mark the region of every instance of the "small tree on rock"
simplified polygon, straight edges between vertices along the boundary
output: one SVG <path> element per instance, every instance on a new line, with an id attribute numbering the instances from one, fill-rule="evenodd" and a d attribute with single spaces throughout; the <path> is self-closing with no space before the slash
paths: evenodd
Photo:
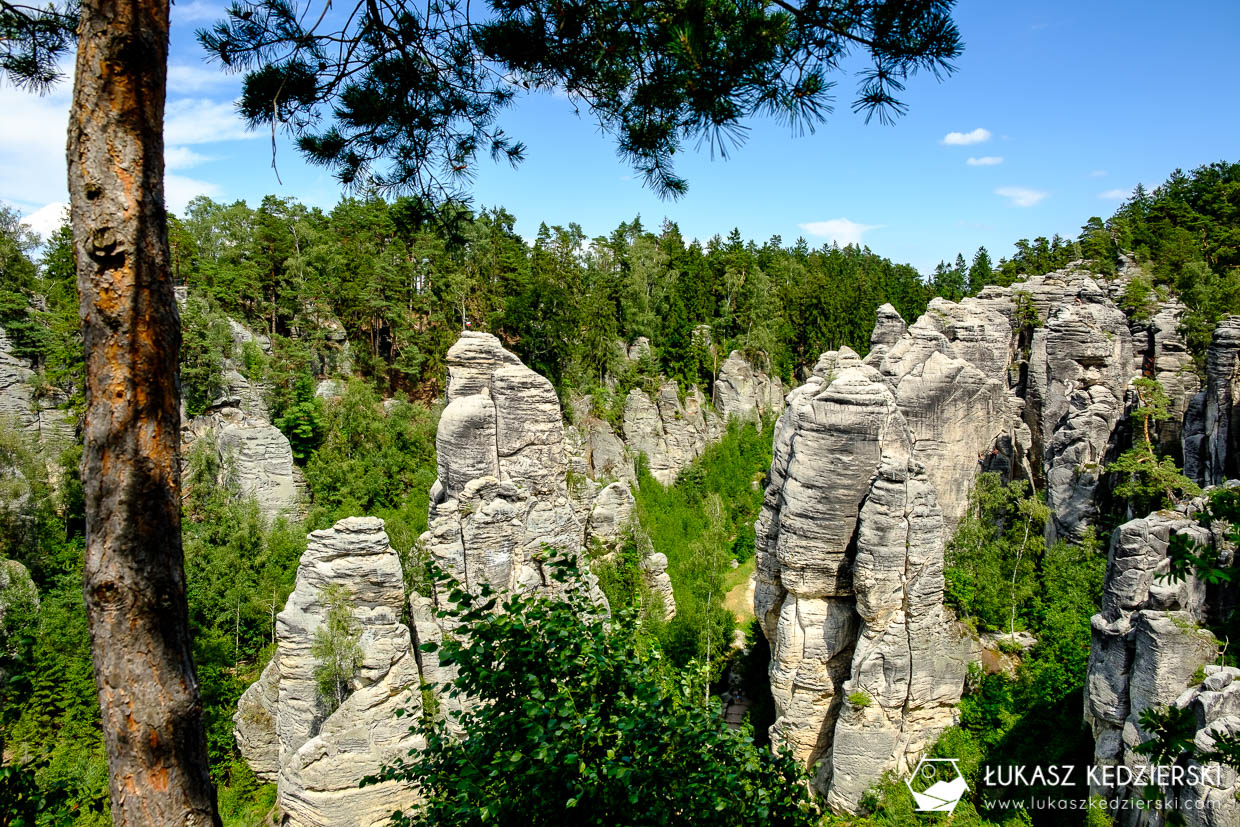
<path id="1" fill-rule="evenodd" d="M 1106 471 L 1120 475 L 1115 493 L 1128 501 L 1133 513 L 1143 514 L 1160 507 L 1171 507 L 1185 497 L 1198 495 L 1201 489 L 1183 474 L 1170 457 L 1158 457 L 1151 438 L 1151 423 L 1170 419 L 1169 400 L 1160 384 L 1154 379 L 1142 378 L 1134 381 L 1133 385 L 1138 397 L 1138 406 L 1131 412 L 1131 419 L 1139 425 L 1132 447 L 1107 466 Z"/>
<path id="2" fill-rule="evenodd" d="M 324 623 L 316 630 L 311 650 L 315 662 L 314 675 L 320 697 L 327 706 L 329 714 L 340 706 L 348 695 L 349 683 L 354 676 L 362 660 L 363 653 L 360 644 L 361 628 L 352 611 L 352 596 L 344 586 L 330 585 L 322 590 L 320 597 L 327 610 Z"/>

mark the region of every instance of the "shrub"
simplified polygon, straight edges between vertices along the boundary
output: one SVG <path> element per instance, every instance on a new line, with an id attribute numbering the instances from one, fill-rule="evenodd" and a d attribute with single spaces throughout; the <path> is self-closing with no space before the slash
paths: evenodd
<path id="1" fill-rule="evenodd" d="M 487 823 L 521 826 L 552 823 L 709 825 L 713 827 L 816 824 L 819 816 L 802 769 L 788 753 L 773 754 L 755 746 L 748 734 L 728 729 L 716 702 L 706 702 L 690 681 L 667 672 L 658 648 L 638 645 L 636 612 L 620 611 L 609 619 L 598 615 L 574 566 L 561 560 L 547 564 L 552 578 L 564 588 L 564 600 L 517 594 L 502 597 L 484 586 L 476 596 L 442 581 L 442 589 L 459 609 L 460 635 L 443 642 L 441 663 L 456 666 L 459 674 L 448 691 L 478 699 L 478 707 L 459 715 L 460 737 L 450 733 L 447 721 L 419 718 L 413 728 L 426 738 L 427 747 L 391 764 L 365 783 L 393 780 L 417 785 L 424 797 L 416 812 L 396 813 L 394 824 L 473 825 Z"/>

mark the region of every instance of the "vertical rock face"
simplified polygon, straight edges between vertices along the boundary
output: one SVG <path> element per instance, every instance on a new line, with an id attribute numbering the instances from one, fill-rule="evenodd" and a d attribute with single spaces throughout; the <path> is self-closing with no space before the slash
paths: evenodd
<path id="1" fill-rule="evenodd" d="M 643 582 L 661 607 L 664 621 L 669 621 L 673 619 L 677 612 L 674 594 L 671 579 L 667 572 L 668 562 L 666 555 L 655 552 L 644 556 L 641 565 Z"/>
<path id="2" fill-rule="evenodd" d="M 57 407 L 64 399 L 64 394 L 54 389 L 49 393 L 36 393 L 35 385 L 36 375 L 29 362 L 13 353 L 12 344 L 4 330 L 0 327 L 0 420 L 7 420 L 17 427 L 35 436 L 40 444 L 49 448 L 65 447 L 72 442 L 75 426 L 73 417 Z"/>
<path id="3" fill-rule="evenodd" d="M 194 447 L 201 439 L 215 452 L 220 462 L 222 482 L 231 482 L 245 495 L 254 497 L 264 515 L 271 519 L 283 516 L 293 516 L 298 512 L 303 484 L 299 471 L 294 463 L 291 446 L 286 436 L 275 426 L 263 419 L 248 415 L 237 407 L 222 407 L 190 420 L 182 427 L 182 459 L 186 463 Z"/>
<path id="4" fill-rule="evenodd" d="M 470 588 L 485 583 L 500 589 L 533 588 L 547 584 L 538 562 L 543 546 L 576 554 L 583 548 L 584 528 L 569 497 L 564 433 L 558 399 L 550 382 L 525 366 L 490 334 L 466 331 L 448 353 L 448 403 L 441 416 L 437 436 L 439 476 L 432 488 L 429 527 L 420 540 L 435 559 Z"/>
<path id="5" fill-rule="evenodd" d="M 910 426 L 884 376 L 847 350 L 825 355 L 806 384 L 789 394 L 787 409 L 777 424 L 770 479 L 757 525 L 757 568 L 754 609 L 772 646 L 771 685 L 779 716 L 770 733 L 810 767 L 817 765 L 817 785 L 836 809 L 855 812 L 865 791 L 888 769 L 904 769 L 952 719 L 951 709 L 962 691 L 967 649 L 948 627 L 943 615 L 943 515 L 925 469 L 916 459 Z M 858 705 L 845 699 L 865 694 L 867 701 Z"/>
<path id="6" fill-rule="evenodd" d="M 1125 412 L 1125 391 L 1133 376 L 1133 350 L 1126 318 L 1090 278 L 1075 281 L 1076 293 L 1049 308 L 1044 326 L 1034 329 L 1029 359 L 1026 417 L 1034 437 L 1033 449 L 1045 482 L 1046 500 L 1054 515 L 1048 529 L 1055 535 L 1077 540 L 1096 517 L 1095 493 L 1116 427 Z"/>
<path id="7" fill-rule="evenodd" d="M 1215 329 L 1207 357 L 1205 388 L 1190 400 L 1191 413 L 1186 419 L 1183 437 L 1184 472 L 1200 484 L 1215 485 L 1229 478 L 1240 477 L 1240 397 L 1240 317 L 1227 317 Z"/>
<path id="8" fill-rule="evenodd" d="M 1018 443 L 1026 441 L 1013 406 L 1005 391 L 1012 349 L 1012 329 L 1006 317 L 972 298 L 958 304 L 935 298 L 926 313 L 896 339 L 866 358 L 866 363 L 876 366 L 895 395 L 944 514 L 948 538 L 964 513 L 974 477 L 996 441 L 1004 435 Z M 881 310 L 875 335 L 887 342 L 896 328 L 883 318 Z"/>
<path id="9" fill-rule="evenodd" d="M 604 544 L 614 544 L 622 540 L 625 532 L 632 525 L 636 504 L 632 491 L 627 483 L 617 482 L 606 486 L 595 497 L 587 529 L 587 536 Z"/>
<path id="10" fill-rule="evenodd" d="M 835 728 L 828 802 L 833 808 L 854 811 L 871 785 L 889 768 L 904 776 L 940 733 L 955 722 L 953 707 L 959 701 L 968 654 L 961 633 L 948 625 L 943 606 L 943 519 L 923 467 L 895 452 L 885 457 L 860 515 L 853 580 L 860 625 L 849 676 L 843 686 L 845 701 Z M 859 695 L 871 702 L 854 703 Z"/>
<path id="11" fill-rule="evenodd" d="M 647 454 L 651 476 L 667 485 L 671 485 L 685 466 L 702 454 L 709 443 L 716 441 L 722 436 L 724 424 L 721 418 L 707 407 L 704 395 L 695 387 L 686 393 L 682 402 L 676 381 L 663 383 L 653 400 L 639 389 L 631 390 L 626 399 L 623 423 L 625 442 L 633 452 Z"/>
<path id="12" fill-rule="evenodd" d="M 1190 404 L 1201 387 L 1191 354 L 1179 333 L 1179 328 L 1187 309 L 1179 300 L 1162 303 L 1155 315 L 1146 322 L 1133 323 L 1135 357 L 1139 362 L 1139 371 L 1156 379 L 1167 393 L 1171 415 L 1169 419 L 1152 424 L 1156 431 L 1158 448 L 1166 454 L 1180 459 L 1182 452 L 1183 427 Z"/>
<path id="13" fill-rule="evenodd" d="M 397 709 L 421 714 L 420 675 L 408 627 L 401 622 L 403 583 L 399 559 L 388 543 L 382 519 L 349 517 L 328 530 L 313 532 L 298 569 L 295 588 L 277 619 L 277 652 L 260 679 L 243 694 L 234 717 L 238 746 L 258 777 L 277 781 L 277 804 L 295 825 L 376 825 L 386 823 L 392 812 L 411 804 L 413 792 L 393 782 L 359 788 L 359 781 L 395 758 L 423 745 L 409 734 L 409 718 L 396 716 Z M 360 633 L 361 660 L 349 685 L 349 695 L 333 710 L 318 689 L 313 648 L 316 634 L 326 621 L 325 591 L 333 585 L 342 588 Z"/>
<path id="14" fill-rule="evenodd" d="M 778 716 L 771 735 L 817 771 L 817 785 L 835 809 L 855 811 L 866 790 L 887 770 L 904 771 L 952 720 L 952 707 L 960 698 L 968 649 L 943 605 L 943 549 L 965 511 L 976 474 L 987 469 L 1040 485 L 1054 514 L 1051 535 L 1078 539 L 1095 519 L 1098 478 L 1119 443 L 1129 384 L 1139 371 L 1162 379 L 1181 414 L 1194 391 L 1185 345 L 1176 332 L 1180 309 L 1168 306 L 1140 329 L 1141 347 L 1135 350 L 1128 320 L 1089 272 L 1073 267 L 954 303 L 936 298 L 911 326 L 888 305 L 879 309 L 870 353 L 863 362 L 847 348 L 822 355 L 804 386 L 793 391 L 776 428 L 773 463 L 758 528 L 755 608 L 772 647 L 771 680 Z M 1155 672 L 1177 672 L 1183 665 L 1168 653 Z M 1111 647 L 1109 654 L 1131 663 L 1132 653 Z"/>
<path id="15" fill-rule="evenodd" d="M 1122 525 L 1112 536 L 1101 612 L 1092 618 L 1092 638 L 1086 689 L 1085 716 L 1095 736 L 1095 765 L 1141 767 L 1149 762 L 1133 749 L 1151 736 L 1140 727 L 1140 716 L 1146 709 L 1170 706 L 1194 709 L 1197 724 L 1195 740 L 1202 749 L 1211 747 L 1216 732 L 1240 732 L 1240 670 L 1212 665 L 1220 644 L 1204 626 L 1211 612 L 1210 601 L 1219 597 L 1193 576 L 1179 582 L 1165 577 L 1170 568 L 1167 553 L 1171 536 L 1183 534 L 1204 545 L 1219 544 L 1221 539 L 1194 519 L 1204 500 L 1198 499 L 1170 512 L 1158 512 Z M 1180 810 L 1190 824 L 1217 827 L 1236 824 L 1240 817 L 1239 786 L 1234 771 L 1213 764 L 1209 783 L 1163 792 L 1194 804 Z M 1162 825 L 1160 812 L 1129 810 L 1117 814 L 1120 825 Z M 1107 798 L 1143 795 L 1140 783 L 1131 787 L 1095 788 L 1093 792 Z M 1223 552 L 1228 560 L 1234 551 Z"/>
<path id="16" fill-rule="evenodd" d="M 786 390 L 780 379 L 755 370 L 748 360 L 738 351 L 733 350 L 719 368 L 714 387 L 714 402 L 721 415 L 726 419 L 734 418 L 745 421 L 758 420 L 763 414 L 778 414 L 782 412 Z"/>

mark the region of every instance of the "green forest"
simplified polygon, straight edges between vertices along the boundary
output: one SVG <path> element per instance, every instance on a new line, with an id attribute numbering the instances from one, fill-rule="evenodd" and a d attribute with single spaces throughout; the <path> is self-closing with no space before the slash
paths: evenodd
<path id="1" fill-rule="evenodd" d="M 464 327 L 489 331 L 555 385 L 563 400 L 592 393 L 597 411 L 614 422 L 626 391 L 662 376 L 709 389 L 718 364 L 733 348 L 790 383 L 824 351 L 845 346 L 866 353 L 876 308 L 888 301 L 911 323 L 936 295 L 953 300 L 1087 258 L 1099 274 L 1114 274 L 1123 252 L 1143 266 L 1124 296 L 1124 310 L 1139 317 L 1156 297 L 1177 294 L 1190 308 L 1182 329 L 1200 367 L 1216 321 L 1240 310 L 1240 163 L 1217 163 L 1172 175 L 1151 191 L 1140 187 L 1110 218 L 1089 217 L 1075 238 L 1021 239 L 1011 257 L 995 260 L 985 248 L 949 259 L 925 276 L 865 248 L 744 240 L 737 231 L 702 242 L 687 240 L 670 220 L 651 230 L 638 218 L 592 239 L 578 225 L 542 227 L 530 244 L 514 231 L 515 217 L 502 209 L 428 208 L 416 199 L 348 198 L 328 213 L 271 195 L 255 208 L 198 198 L 169 223 L 174 279 L 189 292 L 182 311 L 181 386 L 188 416 L 203 412 L 219 394 L 225 355 L 266 388 L 273 421 L 289 438 L 309 486 L 306 522 L 266 524 L 254 503 L 219 485 L 208 451 L 190 455 L 183 504 L 187 591 L 212 767 L 226 824 L 261 824 L 274 799 L 274 788 L 257 782 L 235 749 L 231 719 L 239 695 L 257 677 L 273 650 L 275 617 L 290 592 L 306 533 L 354 513 L 381 516 L 412 580 L 421 567 L 415 540 L 427 524 L 427 491 L 436 475 L 435 434 L 446 352 Z M 48 461 L 31 438 L 5 422 L 0 429 L 0 556 L 27 567 L 38 591 L 38 616 L 6 615 L 0 633 L 0 787 L 39 801 L 39 824 L 108 824 L 107 778 L 82 594 L 83 507 L 77 446 Z M 1036 749 L 1043 763 L 1079 761 L 1091 748 L 1080 714 L 1090 627 L 1102 584 L 1106 531 L 1081 546 L 1041 544 L 1047 508 L 1027 486 L 983 475 L 948 555 L 948 604 L 978 631 L 1028 630 L 1040 641 L 1012 675 L 973 675 L 957 726 L 936 747 L 961 758 L 967 777 L 985 761 L 1017 760 Z M 760 694 L 765 675 L 764 643 L 750 628 L 750 663 L 728 663 L 737 618 L 723 606 L 731 560 L 747 564 L 770 455 L 772 422 L 735 426 L 667 489 L 639 468 L 638 511 L 641 532 L 599 576 L 615 610 L 634 609 L 630 652 L 608 637 L 599 649 L 633 665 L 653 698 L 687 674 L 703 689 L 732 664 Z M 35 364 L 37 395 L 76 413 L 82 410 L 82 357 L 71 235 L 65 227 L 40 244 L 6 207 L 0 211 L 0 320 L 16 354 Z M 668 625 L 641 615 L 642 591 L 635 576 L 639 542 L 666 554 L 680 612 Z M 894 780 L 875 791 L 869 819 L 837 823 L 916 824 L 908 796 Z M 270 338 L 270 355 L 251 345 L 234 354 L 229 317 Z M 1022 815 L 992 822 L 979 801 L 965 801 L 953 824 L 1023 824 Z M 617 345 L 645 336 L 652 342 L 653 359 L 630 364 Z M 343 379 L 343 394 L 331 402 L 315 397 L 316 383 L 325 376 Z M 769 722 L 760 697 L 750 720 L 760 741 Z M 788 771 L 775 763 L 754 778 Z"/>

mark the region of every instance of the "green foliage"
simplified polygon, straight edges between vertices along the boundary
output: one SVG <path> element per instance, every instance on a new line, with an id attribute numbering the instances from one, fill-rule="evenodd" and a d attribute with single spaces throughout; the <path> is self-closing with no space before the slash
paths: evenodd
<path id="1" fill-rule="evenodd" d="M 1196 716 L 1191 707 L 1149 707 L 1139 714 L 1140 729 L 1151 736 L 1133 748 L 1135 752 L 1148 758 L 1152 764 L 1169 766 L 1174 764 L 1186 753 L 1194 752 L 1193 740 L 1197 729 Z"/>
<path id="2" fill-rule="evenodd" d="M 847 699 L 849 704 L 860 709 L 864 709 L 870 706 L 873 701 L 869 694 L 863 691 L 857 691 L 849 694 Z"/>
<path id="3" fill-rule="evenodd" d="M 1045 555 L 1044 527 L 1050 512 L 1035 494 L 1031 496 L 1027 482 L 1019 481 L 1003 485 L 997 474 L 987 473 L 978 477 L 968 510 L 948 548 L 945 573 L 947 601 L 962 618 L 972 620 L 980 629 L 1014 631 L 1018 616 L 1024 626 L 1027 621 L 1026 611 L 1038 590 L 1037 575 L 1040 559 Z"/>
<path id="4" fill-rule="evenodd" d="M 232 356 L 233 344 L 231 333 L 226 317 L 215 310 L 201 297 L 191 296 L 186 302 L 181 312 L 182 338 L 180 369 L 182 395 L 187 413 L 192 417 L 200 414 L 221 395 L 224 389 L 222 362 Z"/>
<path id="5" fill-rule="evenodd" d="M 0 321 L 14 354 L 30 362 L 37 373 L 33 381 L 37 394 L 64 406 L 80 410 L 83 403 L 82 384 L 83 358 L 71 232 L 63 225 L 47 239 L 41 264 L 36 264 L 32 257 L 39 239 L 19 222 L 17 211 L 0 204 Z"/>
<path id="6" fill-rule="evenodd" d="M 517 164 L 525 147 L 497 125 L 500 114 L 524 89 L 566 88 L 616 140 L 618 152 L 662 195 L 682 195 L 688 187 L 672 166 L 683 142 L 705 141 L 724 150 L 726 140 L 740 140 L 747 117 L 766 113 L 796 124 L 821 122 L 830 110 L 832 84 L 824 76 L 838 72 L 843 56 L 860 51 L 868 65 L 859 71 L 854 110 L 889 123 L 907 108 L 896 99 L 908 76 L 922 70 L 949 75 L 962 46 L 948 3 L 909 5 L 891 0 L 877 0 L 857 10 L 812 4 L 797 8 L 724 2 L 652 7 L 647 4 L 600 2 L 581 8 L 545 2 L 514 5 L 494 0 L 486 13 L 453 3 L 343 17 L 337 26 L 273 0 L 230 10 L 226 19 L 197 34 L 207 51 L 225 66 L 247 71 L 239 109 L 252 126 L 287 125 L 310 161 L 328 167 L 346 186 L 368 182 L 384 190 L 407 190 L 438 203 L 462 197 L 480 151 Z"/>
<path id="7" fill-rule="evenodd" d="M 438 413 L 401 400 L 383 402 L 369 385 L 355 380 L 348 383 L 342 396 L 325 405 L 322 423 L 323 440 L 304 468 L 313 507 L 310 522 L 315 527 L 327 526 L 343 517 L 360 514 L 408 514 L 421 512 L 420 527 L 425 528 L 425 495 L 437 474 L 435 443 Z M 410 499 L 420 500 L 410 507 Z"/>
<path id="8" fill-rule="evenodd" d="M 722 606 L 726 580 L 738 536 L 751 535 L 762 501 L 762 489 L 753 485 L 769 469 L 773 425 L 769 422 L 760 430 L 733 421 L 722 441 L 709 447 L 700 459 L 683 469 L 674 486 L 666 488 L 641 469 L 635 514 L 654 551 L 667 555 L 678 615 L 658 632 L 664 649 L 671 661 L 682 668 L 695 659 L 709 664 L 712 679 L 721 672 L 736 622 L 734 616 Z"/>
<path id="9" fill-rule="evenodd" d="M 960 725 L 942 735 L 931 754 L 958 759 L 970 786 L 969 796 L 958 806 L 952 823 L 977 824 L 1025 824 L 1030 815 L 1002 809 L 984 796 L 976 775 L 986 766 L 1013 764 L 1035 765 L 1088 764 L 1092 761 L 1093 739 L 1079 716 L 1091 642 L 1090 618 L 1100 600 L 1106 560 L 1091 532 L 1079 546 L 1060 542 L 1046 546 L 1042 531 L 1050 513 L 1022 481 L 1003 485 L 996 474 L 980 475 L 966 514 L 949 546 L 945 575 L 947 603 L 979 628 L 1009 632 L 1016 628 L 1030 631 L 1039 642 L 1020 659 L 1014 678 L 971 667 L 967 692 L 959 707 Z M 879 787 L 872 799 L 874 824 L 909 825 L 916 824 L 904 785 L 893 779 Z M 989 795 L 1086 797 L 1089 791 L 1083 787 L 987 791 Z"/>
<path id="10" fill-rule="evenodd" d="M 31 312 L 31 301 L 38 287 L 38 269 L 31 257 L 39 238 L 21 223 L 19 212 L 7 206 L 0 205 L 0 320 L 16 354 L 28 358 L 34 358 L 43 348 L 44 332 Z"/>
<path id="11" fill-rule="evenodd" d="M 1194 542 L 1186 535 L 1177 534 L 1170 538 L 1168 553 L 1170 567 L 1166 577 L 1172 580 L 1183 581 L 1190 574 L 1203 582 L 1212 584 L 1229 583 L 1237 578 L 1237 565 L 1225 562 L 1223 550 L 1212 546 L 1203 546 Z M 1204 527 L 1213 527 L 1220 524 L 1225 528 L 1225 542 L 1232 543 L 1240 542 L 1240 487 L 1215 488 L 1209 493 L 1205 509 L 1197 516 Z"/>
<path id="12" fill-rule="evenodd" d="M 231 718 L 242 691 L 257 678 L 275 646 L 275 620 L 292 588 L 297 562 L 307 546 L 303 528 L 281 520 L 269 525 L 253 500 L 240 497 L 236 489 L 227 485 L 228 471 L 220 468 L 214 447 L 199 441 L 191 452 L 184 486 L 187 494 L 184 506 L 183 535 L 187 595 L 195 661 L 204 702 L 209 757 L 217 779 L 226 778 L 235 755 Z"/>
<path id="13" fill-rule="evenodd" d="M 412 727 L 426 738 L 427 747 L 389 765 L 376 779 L 417 784 L 425 798 L 415 811 L 397 815 L 396 824 L 472 825 L 477 824 L 532 825 L 567 819 L 577 825 L 813 825 L 818 815 L 805 787 L 805 775 L 791 756 L 758 749 L 747 734 L 728 729 L 715 702 L 706 703 L 692 681 L 669 671 L 658 648 L 639 645 L 637 613 L 625 609 L 608 618 L 600 616 L 574 566 L 560 559 L 547 562 L 552 579 L 563 586 L 564 600 L 518 594 L 501 596 L 484 586 L 474 595 L 451 585 L 442 575 L 440 588 L 458 608 L 459 634 L 444 640 L 440 662 L 458 667 L 458 675 L 448 692 L 478 699 L 478 707 L 459 716 L 460 738 L 450 733 L 443 719 L 416 718 Z"/>
<path id="14" fill-rule="evenodd" d="M 231 761 L 225 770 L 229 783 L 217 788 L 218 807 L 222 822 L 227 827 L 258 827 L 270 823 L 270 815 L 276 802 L 276 788 L 274 784 L 266 784 L 257 780 L 244 759 L 236 758 Z"/>
<path id="15" fill-rule="evenodd" d="M 273 423 L 288 437 L 294 458 L 299 462 L 304 463 L 311 457 L 323 438 L 323 422 L 325 415 L 324 402 L 315 395 L 315 384 L 310 376 L 304 374 L 297 378 L 291 401 L 285 404 Z"/>
<path id="16" fill-rule="evenodd" d="M 1157 297 L 1150 282 L 1141 276 L 1133 276 L 1126 283 L 1117 303 L 1133 320 L 1143 321 L 1151 318 L 1157 306 Z"/>
<path id="17" fill-rule="evenodd" d="M 326 609 L 324 622 L 316 629 L 310 655 L 314 658 L 314 677 L 319 697 L 325 708 L 325 713 L 329 714 L 340 706 L 348 694 L 349 686 L 362 660 L 363 654 L 360 644 L 361 628 L 353 613 L 353 597 L 346 587 L 331 583 L 320 592 L 319 600 Z"/>
<path id="18" fill-rule="evenodd" d="M 590 570 L 598 579 L 599 586 L 612 609 L 616 610 L 627 607 L 639 608 L 647 604 L 650 598 L 644 586 L 641 567 L 642 553 L 638 530 L 635 526 L 627 532 L 619 548 L 604 556 L 606 549 L 598 548 L 591 550 Z"/>
<path id="19" fill-rule="evenodd" d="M 1013 295 L 1016 305 L 1014 315 L 1014 321 L 1019 329 L 1026 332 L 1042 326 L 1043 322 L 1038 313 L 1031 294 L 1027 291 L 1021 290 L 1014 290 Z"/>
<path id="20" fill-rule="evenodd" d="M 1200 493 L 1200 488 L 1181 473 L 1173 458 L 1158 456 L 1151 440 L 1151 423 L 1170 419 L 1169 401 L 1160 384 L 1155 379 L 1141 378 L 1132 382 L 1140 401 L 1130 415 L 1130 420 L 1138 425 L 1133 446 L 1107 465 L 1106 472 L 1117 476 L 1113 490 L 1117 496 L 1127 500 L 1132 513 L 1144 514 L 1159 508 L 1171 507 L 1183 499 Z"/>
<path id="21" fill-rule="evenodd" d="M 0 41 L 0 78 L 20 88 L 24 87 L 36 92 L 45 92 L 62 77 L 60 71 L 61 62 L 72 52 L 79 20 L 80 3 L 71 0 L 42 6 L 6 3 L 0 6 L 0 32 L 4 33 Z"/>

